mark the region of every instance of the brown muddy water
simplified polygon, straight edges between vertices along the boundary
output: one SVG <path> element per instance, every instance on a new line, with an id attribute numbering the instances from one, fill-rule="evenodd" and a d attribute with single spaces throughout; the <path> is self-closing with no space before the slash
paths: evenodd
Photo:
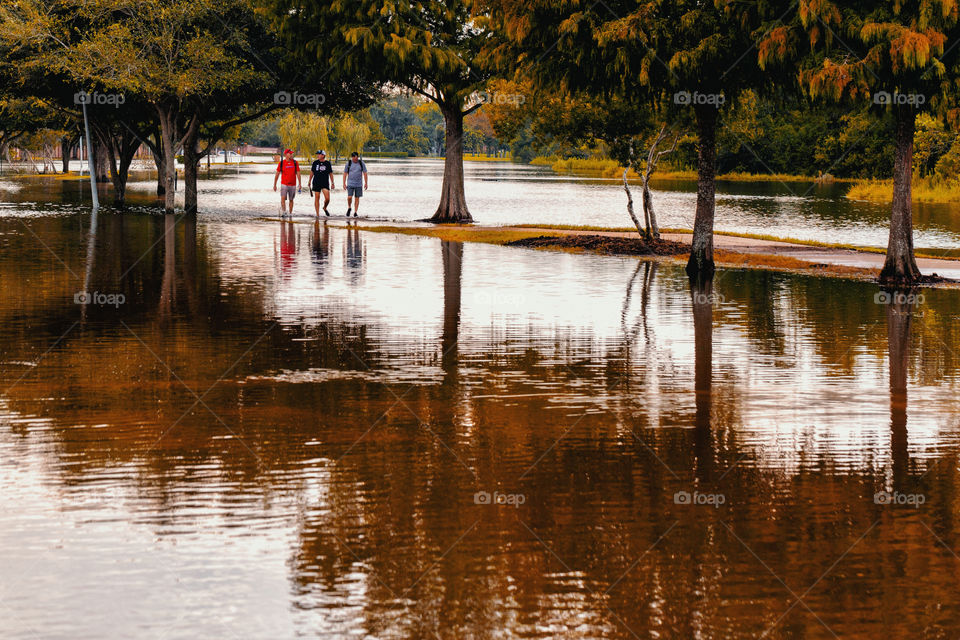
<path id="1" fill-rule="evenodd" d="M 0 632 L 3 638 L 957 638 L 960 634 L 958 496 L 960 291 L 926 290 L 890 301 L 874 284 L 766 272 L 720 271 L 711 288 L 692 288 L 679 268 L 632 259 L 556 253 L 363 232 L 335 225 L 100 212 L 91 235 L 91 216 L 61 203 L 38 209 L 12 204 L 0 214 Z"/>

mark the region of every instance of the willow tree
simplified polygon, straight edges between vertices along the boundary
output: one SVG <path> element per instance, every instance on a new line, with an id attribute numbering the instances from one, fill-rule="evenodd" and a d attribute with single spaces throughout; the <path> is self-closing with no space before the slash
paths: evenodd
<path id="1" fill-rule="evenodd" d="M 445 158 L 441 198 L 432 222 L 466 222 L 473 221 L 465 200 L 463 169 L 463 119 L 482 105 L 478 92 L 486 86 L 489 76 L 479 65 L 481 47 L 488 34 L 484 16 L 473 16 L 473 0 L 399 0 L 392 2 L 373 0 L 352 0 L 348 2 L 316 2 L 312 0 L 275 0 L 281 20 L 281 29 L 287 35 L 291 49 L 306 52 L 312 58 L 307 64 L 333 64 L 332 76 L 347 79 L 372 75 L 383 83 L 400 86 L 437 104 L 443 116 L 445 125 Z"/>
<path id="2" fill-rule="evenodd" d="M 869 100 L 878 108 L 892 112 L 894 123 L 894 189 L 886 258 L 879 281 L 889 284 L 910 284 L 921 278 L 914 256 L 912 218 L 912 165 L 915 124 L 918 113 L 929 111 L 955 117 L 947 108 L 955 91 L 950 85 L 959 77 L 956 66 L 950 67 L 942 60 L 947 42 L 956 42 L 960 35 L 958 27 L 958 4 L 953 0 L 904 0 L 896 2 L 849 0 L 800 0 L 793 21 L 769 30 L 759 47 L 760 63 L 766 67 L 794 59 L 799 61 L 798 79 L 803 89 L 813 98 L 854 103 Z"/>
<path id="3" fill-rule="evenodd" d="M 541 83 L 632 104 L 639 110 L 666 104 L 668 120 L 682 119 L 692 113 L 697 135 L 698 161 L 698 185 L 693 240 L 687 270 L 692 276 L 710 277 L 714 272 L 713 237 L 715 202 L 716 140 L 721 110 L 742 88 L 756 86 L 761 81 L 753 48 L 756 29 L 774 8 L 765 0 L 747 4 L 724 0 L 701 2 L 695 0 L 659 1 L 613 0 L 589 4 L 574 0 L 487 0 L 503 40 L 489 46 L 491 58 L 510 68 L 518 63 Z"/>

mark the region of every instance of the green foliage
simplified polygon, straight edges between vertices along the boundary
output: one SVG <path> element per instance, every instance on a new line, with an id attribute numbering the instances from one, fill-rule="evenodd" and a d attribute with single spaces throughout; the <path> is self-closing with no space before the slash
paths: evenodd
<path id="1" fill-rule="evenodd" d="M 272 85 L 270 74 L 249 52 L 251 47 L 263 45 L 264 28 L 245 0 L 175 0 L 9 0 L 2 15 L 6 41 L 12 45 L 15 54 L 24 54 L 23 63 L 26 69 L 42 69 L 68 77 L 80 87 L 179 101 L 202 100 L 209 102 L 217 96 L 239 98 Z"/>
<path id="2" fill-rule="evenodd" d="M 440 1 L 436 0 L 401 0 L 383 3 L 377 0 L 352 0 L 348 2 L 315 2 L 311 0 L 273 0 L 273 6 L 280 26 L 291 46 L 313 61 L 338 60 L 333 74 L 339 78 L 370 77 L 403 86 L 446 104 L 462 106 L 487 82 L 488 76 L 478 63 L 477 57 L 486 35 L 483 20 L 472 17 L 472 2 L 465 0 Z"/>
<path id="3" fill-rule="evenodd" d="M 940 160 L 951 148 L 958 138 L 956 134 L 952 134 L 946 131 L 942 122 L 926 114 L 922 114 L 918 117 L 914 140 L 913 170 L 915 175 L 922 178 L 933 175 Z M 946 162 L 941 168 L 941 170 L 947 166 Z M 954 178 L 957 174 L 952 174 Z"/>
<path id="4" fill-rule="evenodd" d="M 423 155 L 429 152 L 429 140 L 423 135 L 423 131 L 421 127 L 417 125 L 407 125 L 404 137 L 402 141 L 403 146 L 410 155 Z"/>

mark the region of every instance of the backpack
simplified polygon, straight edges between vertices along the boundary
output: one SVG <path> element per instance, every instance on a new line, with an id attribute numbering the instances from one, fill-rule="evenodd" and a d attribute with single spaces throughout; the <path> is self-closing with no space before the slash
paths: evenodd
<path id="1" fill-rule="evenodd" d="M 359 163 L 362 171 L 366 173 L 366 167 L 364 162 L 362 158 L 358 158 Z M 349 159 L 346 168 L 347 171 L 349 171 L 352 164 L 352 159 Z"/>

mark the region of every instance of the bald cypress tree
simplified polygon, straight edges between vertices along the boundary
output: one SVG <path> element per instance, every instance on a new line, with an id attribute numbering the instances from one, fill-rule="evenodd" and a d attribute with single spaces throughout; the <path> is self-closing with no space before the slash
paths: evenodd
<path id="1" fill-rule="evenodd" d="M 953 0 L 901 0 L 897 2 L 850 0 L 800 0 L 792 19 L 768 31 L 759 46 L 759 62 L 764 67 L 793 62 L 796 66 L 796 77 L 804 91 L 812 98 L 851 103 L 869 101 L 878 109 L 892 112 L 894 123 L 894 190 L 886 260 L 880 274 L 880 281 L 889 284 L 909 284 L 921 278 L 914 256 L 912 218 L 912 159 L 916 116 L 922 112 L 936 113 L 956 122 L 956 111 L 952 110 L 958 73 L 957 64 L 943 59 L 946 43 L 958 39 L 958 4 Z"/>
<path id="2" fill-rule="evenodd" d="M 698 157 L 698 186 L 692 247 L 687 272 L 698 277 L 710 277 L 714 271 L 713 246 L 717 132 L 722 111 L 742 89 L 762 83 L 754 49 L 756 30 L 775 8 L 765 0 L 747 4 L 735 4 L 730 0 L 707 1 L 677 0 L 673 2 L 614 0 L 591 4 L 570 0 L 488 0 L 491 18 L 496 20 L 501 41 L 489 46 L 492 59 L 509 68 L 518 65 L 540 83 L 651 109 L 660 104 L 668 109 L 667 119 L 692 117 L 697 135 Z M 624 122 L 624 130 L 629 131 L 633 125 Z"/>
<path id="3" fill-rule="evenodd" d="M 347 2 L 317 2 L 313 0 L 275 0 L 291 48 L 307 52 L 313 59 L 311 64 L 332 65 L 330 76 L 346 80 L 358 77 L 372 77 L 384 83 L 403 87 L 436 103 L 445 119 L 445 159 L 441 200 L 432 220 L 436 222 L 471 222 L 472 218 L 465 201 L 463 173 L 463 118 L 484 104 L 479 97 L 490 76 L 481 67 L 478 56 L 487 33 L 484 16 L 474 15 L 472 0 L 400 0 L 389 2 L 377 0 L 351 0 Z"/>

